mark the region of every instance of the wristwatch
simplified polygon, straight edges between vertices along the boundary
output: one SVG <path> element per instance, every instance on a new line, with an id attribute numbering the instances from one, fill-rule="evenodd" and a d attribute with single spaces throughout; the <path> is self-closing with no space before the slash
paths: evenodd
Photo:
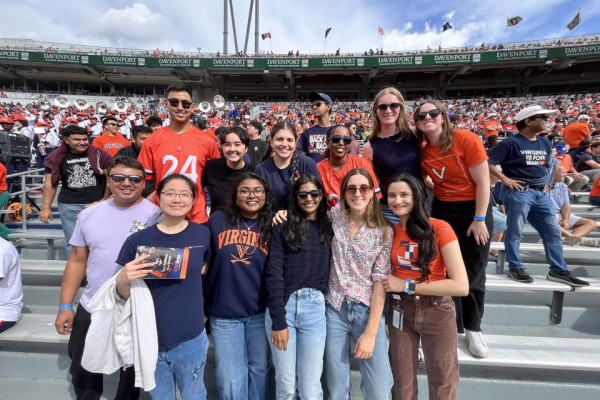
<path id="1" fill-rule="evenodd" d="M 411 295 L 416 291 L 416 282 L 412 280 L 408 279 L 406 279 L 405 292 L 406 294 Z"/>

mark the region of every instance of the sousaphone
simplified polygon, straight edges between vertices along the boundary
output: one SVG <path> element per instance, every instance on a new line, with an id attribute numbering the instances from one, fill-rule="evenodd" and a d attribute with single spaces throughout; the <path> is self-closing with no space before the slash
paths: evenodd
<path id="1" fill-rule="evenodd" d="M 60 96 L 56 98 L 55 98 L 54 102 L 55 106 L 56 106 L 62 109 L 68 108 L 70 104 L 69 100 L 65 97 L 64 96 Z"/>

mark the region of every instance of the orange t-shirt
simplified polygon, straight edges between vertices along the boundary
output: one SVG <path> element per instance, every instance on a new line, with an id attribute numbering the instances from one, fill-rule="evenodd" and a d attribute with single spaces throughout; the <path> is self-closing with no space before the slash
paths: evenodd
<path id="1" fill-rule="evenodd" d="M 493 135 L 498 135 L 498 131 L 502 129 L 502 125 L 499 121 L 489 120 L 485 122 L 484 126 L 485 136 L 486 138 Z M 494 128 L 494 130 L 488 131 L 487 127 L 488 128 Z"/>
<path id="2" fill-rule="evenodd" d="M 573 149 L 578 147 L 580 141 L 585 140 L 590 134 L 589 125 L 585 123 L 581 122 L 573 122 L 567 126 L 564 130 L 564 138 L 571 148 Z"/>
<path id="3" fill-rule="evenodd" d="M 457 129 L 452 129 L 453 138 L 452 145 L 448 151 L 441 153 L 439 145 L 428 144 L 424 147 L 421 160 L 424 175 L 429 175 L 434 182 L 434 196 L 441 201 L 466 201 L 475 199 L 476 191 L 476 185 L 469 172 L 469 168 L 487 160 L 487 155 L 479 136 L 469 131 Z"/>
<path id="4" fill-rule="evenodd" d="M 111 136 L 105 132 L 100 136 L 96 137 L 93 141 L 92 145 L 101 149 L 109 153 L 111 157 L 114 157 L 121 148 L 130 146 L 131 142 L 124 137 L 121 133 L 117 132 L 115 136 Z"/>
<path id="5" fill-rule="evenodd" d="M 394 236 L 390 256 L 394 272 L 394 276 L 404 280 L 409 279 L 418 281 L 421 277 L 421 272 L 415 264 L 418 254 L 418 242 L 411 239 L 402 227 L 402 224 L 397 224 L 394 228 Z M 457 236 L 451 227 L 447 222 L 433 218 L 428 218 L 431 224 L 434 232 L 434 237 L 437 256 L 430 262 L 430 270 L 429 281 L 434 281 L 446 279 L 446 266 L 443 260 L 441 249 L 447 244 L 457 240 Z"/>
<path id="6" fill-rule="evenodd" d="M 600 197 L 600 178 L 599 176 L 594 182 L 589 195 L 591 197 Z"/>
<path id="7" fill-rule="evenodd" d="M 329 159 L 325 159 L 316 164 L 319 171 L 324 192 L 327 198 L 328 208 L 336 206 L 339 202 L 341 185 L 343 178 L 348 171 L 355 168 L 362 168 L 368 171 L 374 183 L 374 187 L 375 193 L 378 199 L 382 198 L 377 178 L 370 162 L 363 158 L 349 154 L 346 165 L 339 171 L 333 170 L 329 162 Z"/>
<path id="8" fill-rule="evenodd" d="M 566 155 L 557 155 L 556 158 L 558 161 L 558 163 L 564 167 L 566 172 L 570 172 L 573 167 L 572 159 L 570 155 L 568 154 L 564 154 Z"/>
<path id="9" fill-rule="evenodd" d="M 8 189 L 7 184 L 6 176 L 7 174 L 7 170 L 4 164 L 0 163 L 0 194 Z"/>
<path id="10" fill-rule="evenodd" d="M 194 127 L 182 133 L 178 134 L 172 131 L 167 127 L 163 127 L 148 137 L 142 147 L 138 159 L 143 164 L 146 174 L 146 179 L 155 180 L 157 188 L 161 179 L 173 173 L 179 173 L 187 176 L 195 182 L 198 190 L 198 194 L 192 209 L 187 217 L 194 222 L 203 223 L 207 221 L 205 193 L 202 186 L 201 177 L 207 161 L 220 156 L 216 143 L 211 137 Z"/>

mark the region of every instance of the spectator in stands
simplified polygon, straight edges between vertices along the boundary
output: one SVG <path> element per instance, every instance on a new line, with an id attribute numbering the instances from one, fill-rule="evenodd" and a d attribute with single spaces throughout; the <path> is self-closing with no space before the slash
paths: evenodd
<path id="1" fill-rule="evenodd" d="M 243 159 L 248 149 L 249 138 L 246 132 L 240 127 L 228 127 L 222 129 L 219 134 L 217 140 L 219 140 L 223 153 L 223 157 L 209 160 L 206 163 L 201 180 L 204 187 L 209 189 L 211 205 L 211 213 L 220 210 L 225 209 L 232 188 L 240 176 L 254 171 L 254 167 Z"/>
<path id="2" fill-rule="evenodd" d="M 291 187 L 296 180 L 303 174 L 310 174 L 315 176 L 320 179 L 319 172 L 313 159 L 307 156 L 300 154 L 296 148 L 296 141 L 297 135 L 293 124 L 287 121 L 282 121 L 274 125 L 271 131 L 270 141 L 273 151 L 273 157 L 267 159 L 256 166 L 256 173 L 266 179 L 270 186 L 274 192 L 278 202 L 278 209 L 286 209 L 289 200 Z"/>
<path id="3" fill-rule="evenodd" d="M 225 209 L 212 213 L 207 225 L 211 233 L 211 244 L 212 262 L 206 277 L 205 296 L 206 306 L 215 348 L 215 372 L 219 398 L 225 400 L 263 399 L 268 398 L 269 384 L 269 345 L 265 330 L 265 312 L 267 304 L 266 270 L 268 247 L 271 237 L 271 223 L 276 205 L 276 200 L 266 181 L 254 173 L 248 172 L 238 176 L 227 190 L 228 201 Z"/>
<path id="4" fill-rule="evenodd" d="M 191 221 L 202 223 L 207 221 L 205 192 L 202 188 L 201 177 L 207 161 L 211 159 L 220 157 L 215 141 L 209 136 L 202 133 L 190 123 L 192 100 L 191 90 L 182 82 L 177 82 L 170 85 L 167 89 L 167 106 L 170 118 L 169 126 L 158 130 L 146 140 L 141 150 L 139 158 L 146 170 L 148 180 L 154 180 L 158 186 L 161 179 L 172 173 L 180 173 L 186 175 L 196 182 L 198 192 L 189 217 Z"/>
<path id="5" fill-rule="evenodd" d="M 70 373 L 75 393 L 78 399 L 89 398 L 100 398 L 103 391 L 103 375 L 89 372 L 81 367 L 81 360 L 85 345 L 85 339 L 91 320 L 90 314 L 86 309 L 96 291 L 111 277 L 118 271 L 118 266 L 111 260 L 116 260 L 123 242 L 130 234 L 157 222 L 158 208 L 142 197 L 144 170 L 139 161 L 126 157 L 118 156 L 112 159 L 106 170 L 107 186 L 113 194 L 112 198 L 89 207 L 83 211 L 78 219 L 70 242 L 73 247 L 65 268 L 61 289 L 59 308 L 55 323 L 58 334 L 70 335 L 68 352 L 71 359 Z M 116 399 L 138 399 L 140 390 L 134 388 L 134 367 L 121 371 Z M 75 314 L 73 310 L 73 302 L 85 276 L 87 283 Z M 75 127 L 79 132 L 84 128 Z M 110 228 L 105 228 L 108 221 Z"/>
<path id="6" fill-rule="evenodd" d="M 497 142 L 498 136 L 500 131 L 503 130 L 502 124 L 498 120 L 498 115 L 495 111 L 488 114 L 488 120 L 484 124 L 484 130 L 485 138 L 488 142 L 488 146 L 491 147 Z M 492 138 L 493 135 L 496 138 Z"/>
<path id="7" fill-rule="evenodd" d="M 141 150 L 141 148 L 144 142 L 150 135 L 153 132 L 151 128 L 146 125 L 140 125 L 132 128 L 131 133 L 132 138 L 130 146 L 126 146 L 119 149 L 116 155 L 120 155 L 127 156 L 132 158 L 137 159 Z"/>
<path id="8" fill-rule="evenodd" d="M 571 148 L 568 152 L 568 153 L 571 157 L 573 165 L 577 168 L 580 158 L 584 155 L 589 153 L 589 149 L 591 145 L 591 141 L 589 140 L 582 140 L 576 148 Z"/>
<path id="9" fill-rule="evenodd" d="M 0 210 L 5 210 L 7 204 L 10 198 L 10 192 L 8 191 L 7 178 L 6 180 L 7 173 L 7 169 L 1 161 L 0 163 Z M 5 224 L 0 224 L 0 237 L 12 243 L 16 247 L 21 245 L 27 240 L 23 238 L 12 239 L 8 237 L 11 233 L 11 230 L 4 225 Z"/>
<path id="10" fill-rule="evenodd" d="M 352 133 L 345 125 L 335 125 L 327 130 L 326 137 L 327 149 L 325 153 L 325 159 L 316 164 L 319 171 L 323 185 L 323 189 L 328 209 L 335 206 L 339 203 L 341 193 L 340 189 L 342 180 L 346 173 L 355 168 L 362 168 L 369 171 L 374 183 L 374 190 L 378 199 L 382 196 L 379 187 L 377 179 L 370 162 L 361 157 L 349 154 L 349 148 L 352 138 Z"/>
<path id="11" fill-rule="evenodd" d="M 249 137 L 248 154 L 250 158 L 250 165 L 257 166 L 261 162 L 267 151 L 267 146 L 266 142 L 261 139 L 259 135 L 260 135 L 262 128 L 261 124 L 255 120 L 249 120 L 246 126 L 246 131 Z"/>
<path id="12" fill-rule="evenodd" d="M 104 172 L 110 162 L 110 156 L 107 152 L 89 144 L 87 132 L 74 124 L 63 129 L 60 134 L 63 139 L 58 148 L 48 156 L 45 162 L 45 174 L 42 201 L 42 208 L 39 214 L 39 218 L 44 224 L 54 219 L 51 207 L 57 191 L 58 183 L 62 182 L 62 187 L 58 197 L 58 208 L 66 241 L 69 243 L 79 213 L 90 204 L 107 197 L 110 193 Z M 66 248 L 68 254 L 71 247 L 67 244 Z"/>
<path id="13" fill-rule="evenodd" d="M 348 130 L 350 131 L 351 135 L 352 141 L 348 150 L 348 153 L 355 156 L 360 156 L 361 154 L 360 145 L 359 140 L 360 136 L 357 136 L 357 124 L 353 122 L 347 122 L 345 125 Z"/>
<path id="14" fill-rule="evenodd" d="M 599 178 L 594 181 L 589 196 L 589 201 L 591 205 L 593 205 L 600 206 L 600 178 Z"/>
<path id="15" fill-rule="evenodd" d="M 417 141 L 425 143 L 421 156 L 423 173 L 432 179 L 434 196 L 431 216 L 449 222 L 456 234 L 469 279 L 469 294 L 465 297 L 455 297 L 458 333 L 465 332 L 465 338 L 473 355 L 484 358 L 488 356 L 488 349 L 481 332 L 481 320 L 483 316 L 485 297 L 485 276 L 490 246 L 490 235 L 493 229 L 493 219 L 490 201 L 490 183 L 486 152 L 479 137 L 468 130 L 453 129 L 443 105 L 437 101 L 425 100 L 414 111 Z"/>
<path id="16" fill-rule="evenodd" d="M 490 173 L 503 183 L 499 190 L 500 197 L 505 207 L 507 218 L 507 228 L 505 238 L 506 258 L 509 264 L 508 276 L 519 282 L 530 283 L 534 280 L 524 269 L 519 249 L 524 225 L 527 219 L 540 235 L 545 249 L 546 259 L 551 269 L 546 277 L 550 280 L 565 283 L 575 287 L 588 286 L 590 283 L 573 276 L 563 258 L 563 251 L 559 226 L 556 222 L 555 210 L 547 191 L 553 177 L 553 171 L 556 161 L 552 155 L 551 144 L 545 139 L 536 135 L 544 130 L 548 116 L 557 112 L 553 110 L 546 110 L 539 106 L 531 106 L 523 109 L 514 117 L 519 133 L 502 141 L 488 153 L 490 166 Z M 497 169 L 496 165 L 502 166 L 502 173 Z"/>
<path id="17" fill-rule="evenodd" d="M 29 123 L 27 119 L 24 114 L 15 114 L 13 118 L 15 122 L 13 129 L 17 131 L 20 134 L 26 137 L 32 141 L 35 135 L 33 131 L 29 126 Z"/>
<path id="18" fill-rule="evenodd" d="M 577 119 L 577 121 L 570 124 L 565 127 L 564 132 L 564 138 L 567 143 L 573 149 L 577 148 L 577 147 L 582 140 L 590 140 L 589 119 L 590 119 L 589 115 L 584 114 L 580 114 Z"/>
<path id="19" fill-rule="evenodd" d="M 186 219 L 194 204 L 194 198 L 198 192 L 197 182 L 177 172 L 162 179 L 157 188 L 157 197 L 162 214 L 162 220 L 157 224 L 127 237 L 117 258 L 117 263 L 123 267 L 116 277 L 118 294 L 125 299 L 129 298 L 132 280 L 147 278 L 149 268 L 153 266 L 154 262 L 146 262 L 146 256 L 136 257 L 138 246 L 165 248 L 180 252 L 187 250 L 187 270 L 185 279 L 149 279 L 145 281 L 153 297 L 158 340 L 158 359 L 155 372 L 156 387 L 151 392 L 153 399 L 174 399 L 177 386 L 183 399 L 206 399 L 206 389 L 204 383 L 204 372 L 209 344 L 205 328 L 203 290 L 203 277 L 211 256 L 210 245 L 210 231 L 204 226 Z"/>
<path id="20" fill-rule="evenodd" d="M 21 274 L 21 268 L 19 254 L 13 244 L 0 237 L 0 261 L 2 264 L 0 267 L 0 333 L 5 331 L 12 327 L 16 324 L 20 317 L 23 304 L 23 294 Z"/>
<path id="21" fill-rule="evenodd" d="M 565 180 L 565 183 L 571 191 L 578 191 L 589 182 L 589 178 L 581 173 L 577 172 L 573 165 L 573 163 L 570 154 L 567 154 L 567 144 L 557 144 L 553 146 L 556 151 L 555 156 L 559 163 L 564 168 L 566 172 L 564 176 Z"/>
<path id="22" fill-rule="evenodd" d="M 97 147 L 109 153 L 113 158 L 121 148 L 130 146 L 131 142 L 124 137 L 119 131 L 117 119 L 112 116 L 107 116 L 102 122 L 104 130 L 101 136 L 94 138 L 93 143 L 92 141 L 93 146 Z"/>
<path id="23" fill-rule="evenodd" d="M 162 119 L 159 116 L 155 115 L 150 115 L 146 120 L 146 125 L 150 127 L 152 130 L 154 132 L 163 127 L 163 123 Z"/>
<path id="24" fill-rule="evenodd" d="M 265 324 L 267 335 L 271 342 L 271 351 L 275 368 L 276 394 L 277 399 L 294 398 L 297 390 L 301 399 L 323 399 L 321 380 L 326 333 L 325 298 L 328 288 L 331 247 L 333 232 L 331 224 L 327 216 L 327 208 L 320 181 L 312 175 L 303 175 L 293 184 L 292 195 L 288 208 L 287 222 L 274 228 L 270 244 L 267 277 L 268 308 Z"/>
<path id="25" fill-rule="evenodd" d="M 309 156 L 316 162 L 321 161 L 324 157 L 326 147 L 326 133 L 331 124 L 330 116 L 332 104 L 331 98 L 326 94 L 313 91 L 309 93 L 309 100 L 311 103 L 311 109 L 317 124 L 303 131 L 298 142 L 298 151 L 302 154 Z"/>
<path id="26" fill-rule="evenodd" d="M 86 128 L 87 131 L 92 138 L 95 138 L 101 135 L 103 131 L 103 126 L 98 119 L 98 117 L 94 115 L 90 115 L 90 121 Z"/>
<path id="27" fill-rule="evenodd" d="M 384 289 L 391 294 L 387 317 L 390 345 L 390 361 L 394 378 L 392 399 L 418 398 L 417 375 L 419 364 L 418 350 L 421 342 L 426 364 L 430 398 L 437 399 L 456 399 L 459 376 L 457 349 L 456 311 L 451 296 L 468 296 L 469 284 L 457 237 L 448 222 L 428 217 L 426 193 L 422 182 L 409 174 L 402 174 L 391 182 L 387 190 L 389 207 L 400 219 L 400 223 L 395 226 L 391 257 L 394 275 L 385 275 L 381 278 Z"/>
<path id="28" fill-rule="evenodd" d="M 569 200 L 569 191 L 565 183 L 563 183 L 566 173 L 563 165 L 556 165 L 554 173 L 554 178 L 549 193 L 555 207 L 556 214 L 561 230 L 562 235 L 565 236 L 564 243 L 570 245 L 575 245 L 579 244 L 587 246 L 600 247 L 600 242 L 598 239 L 585 237 L 588 233 L 597 228 L 597 223 L 593 220 L 580 217 L 572 213 Z M 568 231 L 572 229 L 572 232 Z"/>
<path id="29" fill-rule="evenodd" d="M 329 283 L 329 291 L 326 297 L 326 319 L 327 331 L 325 349 L 325 367 L 327 399 L 348 399 L 350 395 L 350 361 L 353 356 L 358 362 L 361 374 L 361 389 L 365 400 L 388 400 L 393 381 L 388 355 L 388 342 L 383 314 L 386 294 L 381 282 L 381 276 L 391 274 L 390 253 L 393 237 L 393 231 L 381 211 L 373 189 L 374 183 L 368 171 L 359 168 L 348 171 L 341 184 L 343 195 L 339 207 L 332 208 L 329 213 L 334 233 L 331 258 L 332 262 Z"/>
<path id="30" fill-rule="evenodd" d="M 585 153 L 580 156 L 576 167 L 577 171 L 586 176 L 593 182 L 600 177 L 600 140 L 590 144 L 590 151 Z"/>
<path id="31" fill-rule="evenodd" d="M 0 117 L 0 127 L 1 127 L 3 131 L 11 132 L 14 126 L 14 121 L 10 118 L 5 116 L 1 116 L 3 117 Z"/>
<path id="32" fill-rule="evenodd" d="M 389 210 L 385 189 L 394 177 L 404 172 L 408 173 L 422 180 L 420 157 L 420 147 L 414 134 L 411 129 L 404 100 L 400 92 L 392 86 L 381 90 L 375 97 L 372 108 L 373 130 L 363 148 L 363 157 L 372 162 L 374 170 L 377 175 L 382 191 L 382 197 L 379 203 L 386 218 L 395 224 L 400 220 Z"/>

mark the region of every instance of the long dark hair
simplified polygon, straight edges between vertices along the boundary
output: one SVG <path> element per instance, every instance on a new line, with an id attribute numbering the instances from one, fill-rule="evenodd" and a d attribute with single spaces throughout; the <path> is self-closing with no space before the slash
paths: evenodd
<path id="1" fill-rule="evenodd" d="M 264 247 L 268 246 L 271 235 L 272 220 L 277 210 L 277 201 L 267 181 L 259 175 L 253 172 L 246 172 L 239 176 L 233 185 L 230 193 L 230 197 L 226 203 L 224 210 L 228 217 L 228 223 L 234 225 L 239 225 L 243 217 L 240 209 L 237 203 L 237 192 L 241 183 L 247 179 L 258 180 L 265 190 L 265 205 L 260 209 L 258 217 L 259 235 L 259 242 L 260 246 Z"/>
<path id="2" fill-rule="evenodd" d="M 288 206 L 287 222 L 283 230 L 283 234 L 286 245 L 293 251 L 301 250 L 305 246 L 306 242 L 307 221 L 304 211 L 300 208 L 296 195 L 302 185 L 309 183 L 314 184 L 319 190 L 324 191 L 321 182 L 314 176 L 310 174 L 306 174 L 301 176 L 294 183 Z M 328 249 L 331 245 L 333 237 L 333 230 L 330 222 L 327 216 L 327 202 L 323 193 L 317 211 L 317 219 L 320 223 L 319 228 L 319 240 L 322 246 Z"/>
<path id="3" fill-rule="evenodd" d="M 402 173 L 397 177 L 390 181 L 389 185 L 399 182 L 403 182 L 407 184 L 412 191 L 413 199 L 413 210 L 406 223 L 406 232 L 411 239 L 418 241 L 418 255 L 415 264 L 421 272 L 421 276 L 417 282 L 428 281 L 428 278 L 431 273 L 430 264 L 433 259 L 437 256 L 435 234 L 431 225 L 427 208 L 427 199 L 423 183 L 411 175 L 406 173 Z"/>

